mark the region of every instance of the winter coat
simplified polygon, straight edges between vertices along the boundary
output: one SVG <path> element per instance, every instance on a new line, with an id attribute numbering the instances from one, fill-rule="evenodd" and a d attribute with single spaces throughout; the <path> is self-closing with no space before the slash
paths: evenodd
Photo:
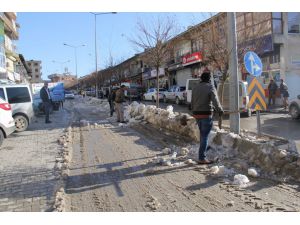
<path id="1" fill-rule="evenodd" d="M 216 90 L 212 84 L 210 83 L 205 82 L 201 82 L 195 86 L 192 90 L 192 96 L 191 105 L 192 111 L 194 115 L 211 115 L 214 110 L 214 107 L 218 112 L 223 111 L 222 107 L 219 101 Z"/>
<path id="2" fill-rule="evenodd" d="M 268 89 L 270 94 L 276 94 L 276 92 L 278 88 L 277 84 L 275 83 L 277 82 L 272 82 L 274 83 L 270 83 L 268 86 Z"/>
<path id="3" fill-rule="evenodd" d="M 51 103 L 51 98 L 50 91 L 48 88 L 49 96 L 50 94 L 50 98 L 49 100 L 48 94 L 45 87 L 42 87 L 40 91 L 40 98 L 41 98 L 43 102 L 47 102 Z"/>
<path id="4" fill-rule="evenodd" d="M 116 92 L 115 101 L 116 103 L 120 103 L 125 102 L 125 99 L 124 90 L 120 89 L 119 88 Z"/>
<path id="5" fill-rule="evenodd" d="M 280 92 L 283 96 L 284 97 L 289 97 L 288 88 L 287 86 L 284 82 L 280 84 Z"/>

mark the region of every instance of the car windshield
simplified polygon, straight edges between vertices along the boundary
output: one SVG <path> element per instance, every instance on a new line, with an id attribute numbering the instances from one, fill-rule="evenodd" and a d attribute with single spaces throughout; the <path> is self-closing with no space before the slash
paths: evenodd
<path id="1" fill-rule="evenodd" d="M 65 94 L 72 94 L 72 92 L 70 91 L 65 91 Z"/>
<path id="2" fill-rule="evenodd" d="M 186 87 L 180 87 L 180 91 L 185 91 L 186 89 Z"/>

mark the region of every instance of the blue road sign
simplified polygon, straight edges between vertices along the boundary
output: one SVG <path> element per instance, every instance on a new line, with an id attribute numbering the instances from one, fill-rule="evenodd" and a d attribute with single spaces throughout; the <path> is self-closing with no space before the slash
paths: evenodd
<path id="1" fill-rule="evenodd" d="M 251 51 L 248 51 L 244 56 L 244 62 L 246 70 L 252 75 L 257 77 L 261 75 L 263 67 L 261 60 L 257 54 Z"/>

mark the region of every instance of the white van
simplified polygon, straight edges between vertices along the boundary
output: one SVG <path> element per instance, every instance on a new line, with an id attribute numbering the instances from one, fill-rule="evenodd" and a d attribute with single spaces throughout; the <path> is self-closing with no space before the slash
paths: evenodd
<path id="1" fill-rule="evenodd" d="M 239 81 L 239 102 L 240 112 L 244 114 L 248 117 L 250 117 L 252 113 L 252 111 L 249 107 L 248 105 L 249 101 L 248 87 L 248 83 L 244 81 Z M 225 112 L 227 111 L 228 113 L 229 109 L 229 81 L 226 81 L 224 84 L 223 92 L 223 96 L 221 96 L 221 86 L 219 83 L 217 91 L 220 102 Z"/>
<path id="2" fill-rule="evenodd" d="M 34 116 L 33 105 L 33 101 L 31 92 L 29 86 L 24 84 L 0 84 L 0 97 L 1 97 L 11 105 L 12 111 L 12 115 L 15 121 L 16 132 L 20 132 L 26 130 L 31 121 Z"/>

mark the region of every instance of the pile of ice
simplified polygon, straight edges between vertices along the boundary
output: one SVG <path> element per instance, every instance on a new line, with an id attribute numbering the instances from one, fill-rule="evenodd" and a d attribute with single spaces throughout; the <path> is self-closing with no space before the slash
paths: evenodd
<path id="1" fill-rule="evenodd" d="M 249 183 L 249 180 L 247 176 L 240 174 L 238 174 L 234 176 L 234 179 L 233 184 L 239 185 L 240 186 L 244 186 Z"/>
<path id="2" fill-rule="evenodd" d="M 210 168 L 210 173 L 214 175 L 223 176 L 227 176 L 225 177 L 231 176 L 236 172 L 232 169 L 230 169 L 226 167 L 223 165 L 217 165 Z"/>
<path id="3" fill-rule="evenodd" d="M 199 140 L 199 131 L 196 123 L 194 118 L 188 114 L 182 113 L 177 113 L 173 111 L 173 107 L 171 105 L 166 108 L 168 109 L 162 109 L 157 107 L 153 105 L 148 105 L 140 104 L 135 101 L 131 104 L 125 108 L 124 116 L 126 121 L 128 121 L 131 119 L 135 119 L 135 121 L 145 121 L 157 127 L 166 129 L 174 131 L 182 135 L 191 137 L 196 140 Z M 181 121 L 185 120 L 185 124 Z"/>

